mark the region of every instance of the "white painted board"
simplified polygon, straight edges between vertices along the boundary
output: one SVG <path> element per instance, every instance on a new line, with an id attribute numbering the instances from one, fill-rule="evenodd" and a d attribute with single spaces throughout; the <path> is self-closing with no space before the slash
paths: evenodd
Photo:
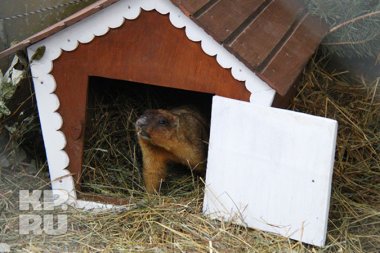
<path id="1" fill-rule="evenodd" d="M 254 105 L 249 103 L 215 96 L 213 101 L 208 160 L 206 178 L 206 187 L 203 208 L 203 212 L 210 217 L 229 221 L 249 227 L 279 234 L 283 236 L 317 246 L 324 246 L 326 237 L 337 129 L 337 121 L 292 111 Z"/>

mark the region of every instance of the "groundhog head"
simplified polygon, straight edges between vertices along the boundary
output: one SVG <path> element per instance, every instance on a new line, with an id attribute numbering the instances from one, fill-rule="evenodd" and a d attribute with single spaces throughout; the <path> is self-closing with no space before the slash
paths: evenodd
<path id="1" fill-rule="evenodd" d="M 165 110 L 158 109 L 156 110 L 147 110 L 143 115 L 138 118 L 135 125 L 138 138 L 150 143 L 150 144 L 166 148 L 166 149 L 170 147 L 170 141 L 176 139 L 177 133 L 177 128 L 179 124 L 179 120 L 178 116 L 170 112 Z"/>
<path id="2" fill-rule="evenodd" d="M 182 106 L 168 110 L 159 109 L 146 111 L 143 115 L 138 118 L 135 124 L 138 140 L 143 156 L 143 176 L 147 192 L 152 193 L 158 191 L 161 183 L 166 178 L 168 165 L 172 163 L 181 164 L 186 166 L 194 172 L 203 175 L 206 167 L 207 146 L 206 142 L 208 138 L 207 126 L 203 117 L 197 111 L 186 106 Z"/>

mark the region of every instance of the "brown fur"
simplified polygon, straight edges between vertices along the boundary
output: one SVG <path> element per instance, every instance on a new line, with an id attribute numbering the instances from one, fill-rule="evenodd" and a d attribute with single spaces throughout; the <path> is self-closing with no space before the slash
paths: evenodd
<path id="1" fill-rule="evenodd" d="M 170 162 L 179 163 L 185 165 L 195 172 L 200 173 L 204 173 L 206 164 L 206 158 L 208 135 L 208 128 L 205 119 L 196 111 L 188 107 L 180 107 L 169 110 L 165 110 L 159 109 L 146 111 L 136 122 L 136 130 L 139 144 L 141 148 L 143 157 L 143 176 L 147 192 L 151 193 L 159 191 L 160 183 L 167 177 L 167 167 Z"/>

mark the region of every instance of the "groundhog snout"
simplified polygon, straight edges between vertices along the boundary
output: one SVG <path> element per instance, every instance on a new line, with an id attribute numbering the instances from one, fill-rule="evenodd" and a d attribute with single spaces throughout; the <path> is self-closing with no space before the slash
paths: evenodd
<path id="1" fill-rule="evenodd" d="M 144 115 L 139 118 L 138 119 L 135 124 L 137 134 L 141 137 L 145 139 L 149 139 L 150 137 L 148 133 L 146 131 L 146 127 L 148 124 L 148 118 Z"/>
<path id="2" fill-rule="evenodd" d="M 138 119 L 135 124 L 136 128 L 142 128 L 148 124 L 148 121 L 146 116 L 142 116 L 139 118 Z"/>

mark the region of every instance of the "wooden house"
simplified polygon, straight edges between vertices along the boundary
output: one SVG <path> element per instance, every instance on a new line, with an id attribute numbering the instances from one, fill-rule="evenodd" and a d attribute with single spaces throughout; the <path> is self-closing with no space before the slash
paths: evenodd
<path id="1" fill-rule="evenodd" d="M 309 15 L 301 1 L 297 0 L 151 0 L 100 0 L 81 11 L 0 53 L 1 58 L 22 49 L 27 48 L 30 60 L 39 48 L 45 47 L 46 51 L 41 59 L 31 61 L 31 68 L 53 189 L 63 189 L 69 192 L 73 202 L 80 206 L 87 205 L 91 202 L 79 200 L 76 191 L 80 177 L 83 154 L 84 132 L 87 96 L 90 77 L 101 77 L 212 94 L 244 101 L 249 101 L 253 104 L 267 106 L 285 106 L 294 93 L 294 88 L 303 69 L 315 51 L 327 30 L 324 24 L 317 18 Z"/>

